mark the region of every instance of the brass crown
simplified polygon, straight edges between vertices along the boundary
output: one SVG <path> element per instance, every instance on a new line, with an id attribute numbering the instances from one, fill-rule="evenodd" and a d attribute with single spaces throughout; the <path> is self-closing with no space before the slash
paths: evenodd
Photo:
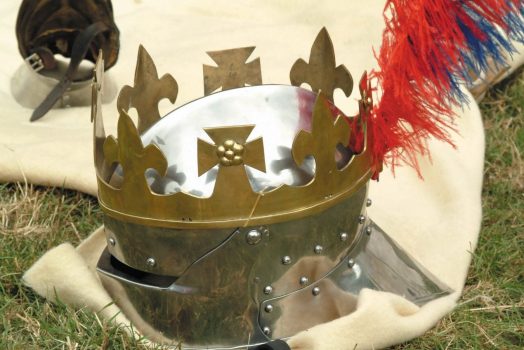
<path id="1" fill-rule="evenodd" d="M 217 164 L 219 168 L 213 193 L 208 199 L 182 192 L 166 195 L 160 195 L 152 192 L 145 179 L 145 169 L 154 169 L 163 177 L 167 171 L 167 159 L 156 145 L 151 144 L 144 147 L 139 135 L 160 119 L 158 102 L 165 97 L 174 104 L 179 88 L 174 78 L 167 74 L 159 78 L 156 68 L 150 56 L 143 47 L 139 48 L 134 87 L 123 86 L 117 102 L 119 112 L 118 139 L 112 136 L 106 137 L 100 108 L 103 76 L 103 59 L 99 59 L 96 66 L 93 87 L 92 120 L 94 124 L 95 163 L 98 183 L 99 201 L 106 214 L 119 220 L 150 226 L 177 228 L 239 227 L 268 224 L 313 215 L 332 206 L 348 197 L 367 182 L 371 176 L 369 151 L 366 145 L 370 140 L 366 141 L 360 153 L 353 156 L 340 170 L 335 161 L 336 146 L 341 144 L 347 147 L 357 128 L 365 133 L 365 121 L 370 108 L 370 96 L 369 86 L 360 85 L 360 113 L 351 119 L 343 115 L 334 115 L 330 107 L 334 89 L 339 88 L 349 97 L 353 86 L 351 75 L 343 65 L 336 66 L 333 45 L 325 27 L 318 35 L 312 47 L 309 62 L 298 59 L 290 70 L 291 85 L 299 86 L 307 82 L 318 95 L 314 105 L 311 132 L 301 131 L 295 136 L 292 147 L 292 157 L 299 166 L 308 155 L 314 156 L 316 166 L 314 178 L 304 186 L 283 185 L 271 191 L 258 193 L 252 191 L 243 163 L 265 172 L 265 164 L 262 138 L 245 143 L 254 125 L 204 129 L 214 142 L 213 144 L 197 139 L 199 176 Z M 219 88 L 226 89 L 262 84 L 259 59 L 246 63 L 255 47 L 209 52 L 218 67 L 204 66 L 205 95 L 209 94 Z M 123 168 L 123 179 L 117 188 L 110 180 L 118 164 Z M 130 108 L 136 108 L 139 120 L 137 128 L 127 113 Z"/>

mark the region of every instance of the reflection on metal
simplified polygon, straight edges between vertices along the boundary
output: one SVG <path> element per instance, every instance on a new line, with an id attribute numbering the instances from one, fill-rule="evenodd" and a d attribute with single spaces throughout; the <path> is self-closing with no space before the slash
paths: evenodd
<path id="1" fill-rule="evenodd" d="M 127 85 L 123 87 L 118 97 L 117 104 L 118 112 L 123 111 L 127 112 L 130 108 L 136 108 L 138 115 L 138 129 L 139 135 L 160 119 L 160 114 L 158 108 L 158 102 L 164 98 L 168 98 L 171 103 L 175 103 L 178 93 L 178 85 L 175 79 L 171 75 L 166 74 L 159 79 L 156 67 L 151 57 L 142 45 L 140 45 L 138 55 L 133 88 Z"/>
<path id="2" fill-rule="evenodd" d="M 261 232 L 260 231 L 255 229 L 256 230 L 250 230 L 246 235 L 246 240 L 248 244 L 253 245 L 258 244 L 262 238 Z"/>
<path id="3" fill-rule="evenodd" d="M 210 94 L 221 87 L 222 91 L 234 88 L 243 87 L 247 85 L 253 86 L 262 84 L 261 68 L 259 57 L 250 62 L 246 62 L 256 47 L 241 48 L 217 51 L 207 53 L 217 65 L 217 67 L 203 65 L 204 83 L 204 93 L 206 96 Z"/>
<path id="4" fill-rule="evenodd" d="M 245 142 L 255 126 L 253 125 L 243 126 L 208 128 L 204 129 L 206 133 L 210 136 L 215 144 L 210 144 L 198 138 L 198 176 L 204 174 L 217 164 L 221 167 L 239 165 L 245 164 L 261 171 L 265 172 L 265 163 L 263 142 L 263 138 L 258 138 L 250 142 Z M 246 176 L 243 168 L 234 172 L 230 172 L 231 176 L 227 179 L 230 184 L 236 184 L 241 178 Z M 236 174 L 238 178 L 230 177 Z"/>
<path id="5" fill-rule="evenodd" d="M 184 349 L 226 349 L 263 343 L 272 339 L 285 338 L 318 324 L 330 321 L 355 311 L 358 294 L 364 288 L 395 293 L 419 305 L 450 293 L 450 289 L 441 283 L 408 255 L 376 225 L 370 222 L 373 231 L 371 235 L 355 232 L 352 241 L 329 256 L 317 256 L 305 245 L 296 247 L 296 238 L 301 235 L 290 229 L 313 224 L 314 220 L 300 220 L 283 225 L 278 223 L 270 228 L 277 233 L 270 237 L 264 236 L 259 245 L 245 245 L 245 230 L 237 230 L 210 252 L 195 260 L 185 272 L 177 277 L 150 274 L 127 267 L 111 256 L 108 251 L 102 255 L 98 267 L 103 284 L 136 327 L 152 340 L 169 344 L 183 343 Z M 324 245 L 331 247 L 330 251 L 340 245 L 336 225 L 323 225 L 343 207 L 321 218 L 321 224 L 306 234 L 325 239 Z M 278 258 L 283 250 L 292 251 L 293 255 L 302 257 L 283 267 Z M 354 222 L 345 223 L 356 227 Z M 309 281 L 304 275 L 312 276 Z"/>
<path id="6" fill-rule="evenodd" d="M 155 267 L 156 263 L 155 259 L 150 257 L 146 260 L 146 264 L 151 268 Z"/>
<path id="7" fill-rule="evenodd" d="M 237 143 L 233 140 L 230 139 L 225 141 L 222 145 L 218 146 L 216 150 L 216 153 L 220 160 L 220 164 L 225 166 L 238 165 L 244 164 L 243 163 L 244 145 Z M 264 165 L 265 168 L 265 162 Z"/>
<path id="8" fill-rule="evenodd" d="M 314 92 L 322 92 L 331 101 L 333 101 L 333 93 L 336 88 L 340 88 L 347 97 L 351 94 L 353 87 L 353 80 L 347 68 L 343 65 L 336 66 L 335 54 L 333 44 L 325 27 L 319 33 L 316 38 L 311 49 L 309 61 L 307 64 L 303 59 L 298 59 L 294 64 L 290 73 L 291 85 L 299 86 L 304 83 L 309 84 Z"/>
<path id="9" fill-rule="evenodd" d="M 272 329 L 272 338 L 281 338 L 290 336 L 318 324 L 327 322 L 355 311 L 357 298 L 360 291 L 365 288 L 388 292 L 400 295 L 419 306 L 442 296 L 450 294 L 451 290 L 415 261 L 407 254 L 384 232 L 377 226 L 372 223 L 373 232 L 370 236 L 361 234 L 358 242 L 348 254 L 354 259 L 344 259 L 325 277 L 309 286 L 286 295 L 273 298 L 262 302 L 260 310 L 264 309 L 268 304 L 275 310 L 271 313 L 259 312 L 259 323 L 261 327 L 268 327 Z"/>
<path id="10" fill-rule="evenodd" d="M 94 72 L 92 87 L 91 121 L 94 125 L 93 130 L 94 158 L 95 168 L 97 173 L 97 177 L 108 179 L 115 170 L 115 165 L 107 163 L 105 160 L 104 149 L 104 144 L 106 140 L 106 136 L 103 123 L 102 110 L 102 95 L 104 91 L 103 83 L 104 79 L 104 61 L 102 53 L 100 51 L 97 61 Z"/>
<path id="11" fill-rule="evenodd" d="M 354 260 L 350 258 L 349 260 L 348 258 L 348 266 L 349 268 L 353 268 L 354 264 Z"/>
<path id="12" fill-rule="evenodd" d="M 155 145 L 148 145 L 144 147 L 139 136 L 138 131 L 135 127 L 132 120 L 126 112 L 122 110 L 119 119 L 117 128 L 119 137 L 118 141 L 112 136 L 106 138 L 103 148 L 106 164 L 112 164 L 119 163 L 124 170 L 125 178 L 119 189 L 108 185 L 108 189 L 124 194 L 119 198 L 112 197 L 123 202 L 118 203 L 125 208 L 126 205 L 134 207 L 141 211 L 148 211 L 147 204 L 139 194 L 152 193 L 146 181 L 144 175 L 147 169 L 151 168 L 156 170 L 163 177 L 167 170 L 167 162 L 159 148 Z M 99 196 L 102 197 L 103 190 L 99 186 Z"/>
<path id="13" fill-rule="evenodd" d="M 296 87 L 274 86 L 259 86 L 221 92 L 186 105 L 185 108 L 193 108 L 209 99 L 219 99 L 221 94 L 248 96 L 267 90 L 299 97 L 300 108 L 311 113 L 310 125 L 303 125 L 311 131 L 300 130 L 293 141 L 290 158 L 298 166 L 304 166 L 312 157 L 314 161 L 314 178 L 301 187 L 278 184 L 270 190 L 260 189 L 261 193 L 254 192 L 247 173 L 237 166 L 220 167 L 212 194 L 209 198 L 201 197 L 196 194 L 180 192 L 158 196 L 152 192 L 144 174 L 153 168 L 160 177 L 165 176 L 168 166 L 164 152 L 185 153 L 175 149 L 166 149 L 165 141 L 156 141 L 153 131 L 158 132 L 156 126 L 165 121 L 176 119 L 177 111 L 161 120 L 142 137 L 150 137 L 150 143 L 145 147 L 129 116 L 122 110 L 118 124 L 118 140 L 111 136 L 106 139 L 103 147 L 104 163 L 97 162 L 99 193 L 99 201 L 106 214 L 116 219 L 143 225 L 177 228 L 230 228 L 269 224 L 316 214 L 346 199 L 365 184 L 371 175 L 370 164 L 370 151 L 366 146 L 363 152 L 350 158 L 347 164 L 339 168 L 336 161 L 338 144 L 348 145 L 350 131 L 346 117 L 333 115 L 333 106 L 321 95 L 315 98 L 313 93 Z M 249 133 L 247 128 L 236 126 L 204 130 L 221 144 L 229 139 L 242 143 Z M 243 163 L 262 169 L 262 156 L 266 153 L 266 135 L 264 135 L 264 147 L 261 141 L 254 140 L 243 156 Z M 213 152 L 201 152 L 199 161 L 202 166 L 218 163 L 219 159 L 213 146 Z M 112 181 L 109 175 L 100 170 L 115 164 L 120 164 L 120 181 Z M 96 112 L 95 124 L 101 123 L 101 116 Z M 237 139 L 237 130 L 243 130 L 242 138 Z M 212 159 L 202 159 L 206 153 Z M 99 155 L 100 149 L 94 152 Z"/>
<path id="14" fill-rule="evenodd" d="M 287 256 L 282 257 L 282 264 L 287 265 L 289 265 L 290 264 L 292 260 L 291 257 L 286 255 Z"/>
<path id="15" fill-rule="evenodd" d="M 104 217 L 105 235 L 116 240 L 119 244 L 107 246 L 109 251 L 116 259 L 134 269 L 144 271 L 149 271 L 159 275 L 174 276 L 180 276 L 195 261 L 218 246 L 231 235 L 232 229 L 186 230 L 169 229 L 158 227 L 151 227 L 135 224 L 122 222 L 108 216 Z M 147 264 L 147 259 L 154 256 L 156 261 L 154 268 Z"/>
<path id="16" fill-rule="evenodd" d="M 95 159 L 99 191 L 99 201 L 105 213 L 106 240 L 110 243 L 99 260 L 98 271 L 104 286 L 134 325 L 151 340 L 168 344 L 183 344 L 184 349 L 229 349 L 260 345 L 276 338 L 285 338 L 316 324 L 329 321 L 354 311 L 357 295 L 363 287 L 400 294 L 419 305 L 450 292 L 408 256 L 366 216 L 367 183 L 373 172 L 364 121 L 372 102 L 366 75 L 361 82 L 360 114 L 352 120 L 344 116 L 329 100 L 338 86 L 349 96 L 352 86 L 351 76 L 343 66 L 336 67 L 332 43 L 324 28 L 313 45 L 309 64 L 299 60 L 292 69 L 292 81 L 310 83 L 317 94 L 295 86 L 242 86 L 261 83 L 259 60 L 245 63 L 254 48 L 209 53 L 219 67 L 204 67 L 207 94 L 219 88 L 243 87 L 216 93 L 184 105 L 159 120 L 158 103 L 162 97 L 176 98 L 176 82 L 169 77 L 158 78 L 153 62 L 144 49 L 140 49 L 134 88 L 124 87 L 119 99 L 118 138 L 105 136 L 100 106 L 102 61 L 97 64 L 93 89 L 92 117 L 94 122 Z M 131 106 L 138 110 L 140 119 L 138 130 L 126 112 Z"/>
<path id="17" fill-rule="evenodd" d="M 122 238 L 118 237 L 118 249 L 122 239 L 141 240 L 146 247 L 134 247 L 140 257 L 155 256 L 156 265 L 154 269 L 128 263 L 134 258 L 132 250 L 116 253 L 117 259 L 108 253 L 101 258 L 99 268 L 103 282 L 115 301 L 138 328 L 153 340 L 181 340 L 188 345 L 208 346 L 221 345 L 226 347 L 268 340 L 257 323 L 259 312 L 262 301 L 294 292 L 326 276 L 348 253 L 357 237 L 359 228 L 356 218 L 364 208 L 367 189 L 365 185 L 350 198 L 316 216 L 274 224 L 269 227 L 271 234 L 262 233 L 258 245 L 246 244 L 246 234 L 254 230 L 262 232 L 259 227 L 247 227 L 234 230 L 222 240 L 216 239 L 214 244 L 209 242 L 212 231 L 203 230 L 201 237 L 198 230 L 170 230 L 172 235 L 181 239 L 164 249 L 167 240 L 155 240 L 159 233 L 155 229 L 144 230 L 141 237 L 135 234 Z M 341 243 L 338 236 L 341 229 L 352 233 L 347 242 Z M 317 255 L 311 248 L 320 243 L 325 249 L 325 254 Z M 289 264 L 281 264 L 283 255 L 293 257 Z M 216 230 L 217 236 L 224 237 L 226 231 Z M 182 242 L 184 232 L 188 233 L 187 242 Z M 303 276 L 307 276 L 305 284 L 298 283 Z M 119 261 L 121 255 L 130 260 Z M 279 312 L 273 305 L 272 313 Z M 195 253 L 190 249 L 191 245 L 195 247 Z M 145 264 L 145 258 L 137 262 Z M 129 242 L 123 242 L 124 246 L 129 246 Z"/>

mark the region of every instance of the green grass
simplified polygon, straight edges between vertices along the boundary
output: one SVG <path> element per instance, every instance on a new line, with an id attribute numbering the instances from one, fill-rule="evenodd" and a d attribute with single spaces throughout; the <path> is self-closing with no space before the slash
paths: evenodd
<path id="1" fill-rule="evenodd" d="M 495 87 L 486 97 L 481 104 L 486 132 L 486 154 L 483 191 L 483 221 L 478 246 L 474 254 L 463 295 L 456 310 L 441 321 L 435 328 L 419 339 L 393 348 L 398 349 L 524 349 L 524 75 L 522 70 L 511 79 Z"/>
<path id="2" fill-rule="evenodd" d="M 455 311 L 446 317 L 433 329 L 420 338 L 392 348 L 396 350 L 415 349 L 524 349 L 524 108 L 524 75 L 521 71 L 510 80 L 498 86 L 489 93 L 482 104 L 487 135 L 487 143 L 483 200 L 483 224 L 478 247 L 474 254 L 464 293 Z M 129 349 L 144 348 L 142 342 L 129 337 L 123 329 L 110 325 L 88 310 L 75 310 L 60 303 L 51 304 L 21 284 L 21 275 L 47 250 L 66 241 L 76 245 L 101 224 L 102 214 L 95 199 L 72 191 L 35 187 L 28 185 L 0 184 L 0 316 L 0 349 Z"/>

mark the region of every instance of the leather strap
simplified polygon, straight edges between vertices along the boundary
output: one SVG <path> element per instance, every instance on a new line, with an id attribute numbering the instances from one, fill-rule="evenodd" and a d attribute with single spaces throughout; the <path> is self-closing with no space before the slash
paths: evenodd
<path id="1" fill-rule="evenodd" d="M 43 117 L 54 105 L 67 90 L 73 81 L 73 77 L 78 69 L 79 65 L 86 55 L 92 42 L 96 37 L 98 35 L 110 29 L 103 22 L 95 22 L 79 33 L 74 42 L 72 49 L 69 65 L 64 75 L 59 82 L 47 96 L 43 101 L 34 111 L 30 119 L 31 122 L 35 121 Z"/>

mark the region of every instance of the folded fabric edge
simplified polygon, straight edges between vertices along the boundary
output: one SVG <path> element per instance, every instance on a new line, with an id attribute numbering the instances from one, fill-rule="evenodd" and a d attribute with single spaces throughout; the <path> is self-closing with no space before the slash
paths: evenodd
<path id="1" fill-rule="evenodd" d="M 352 348 L 359 349 L 378 348 L 406 341 L 421 335 L 435 325 L 438 321 L 455 307 L 456 301 L 460 296 L 459 292 L 440 298 L 420 307 L 397 295 L 389 293 L 364 289 L 358 297 L 357 307 L 356 311 L 333 321 L 315 326 L 290 338 L 289 343 L 293 349 L 343 349 Z M 64 243 L 48 251 L 30 267 L 22 277 L 23 283 L 51 302 L 61 301 L 67 305 L 79 308 L 85 307 L 101 316 L 105 320 L 121 326 L 130 334 L 135 332 L 135 336 L 139 336 L 129 321 L 102 286 L 95 272 L 96 262 L 105 245 L 103 226 L 96 230 L 75 249 L 70 243 Z M 380 342 L 374 344 L 374 339 L 370 339 L 368 335 L 382 333 Z M 362 330 L 363 324 L 372 327 L 376 331 Z"/>

